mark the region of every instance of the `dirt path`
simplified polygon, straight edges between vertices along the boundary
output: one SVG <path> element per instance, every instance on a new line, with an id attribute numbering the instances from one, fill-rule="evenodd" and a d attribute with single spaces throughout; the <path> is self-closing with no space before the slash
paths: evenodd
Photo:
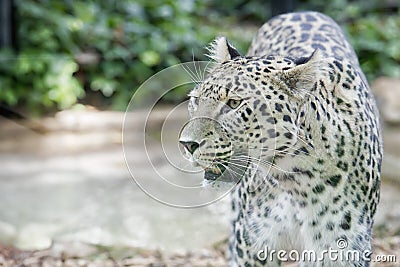
<path id="1" fill-rule="evenodd" d="M 0 243 L 16 245 L 26 251 L 7 245 L 0 246 L 0 266 L 200 266 L 225 266 L 225 243 L 214 245 L 218 240 L 222 240 L 228 235 L 228 202 L 220 202 L 216 205 L 191 211 L 178 210 L 163 206 L 149 198 L 133 184 L 126 169 L 121 149 L 121 128 L 123 113 L 89 111 L 80 112 L 68 111 L 60 113 L 54 118 L 41 119 L 32 126 L 40 131 L 33 132 L 18 124 L 4 119 L 0 119 L 0 191 L 2 198 L 0 205 Z M 400 182 L 398 178 L 400 153 L 400 130 L 392 125 L 385 133 L 385 146 L 389 147 L 383 166 L 383 178 L 381 200 L 376 219 L 374 246 L 376 254 L 397 255 L 397 261 L 400 265 L 400 208 Z M 396 266 L 391 264 L 374 263 L 373 266 Z M 131 135 L 129 142 L 137 142 L 137 136 Z M 164 109 L 159 112 L 160 121 L 166 113 Z M 139 126 L 131 125 L 133 131 L 141 131 Z M 140 173 L 147 170 L 134 170 Z"/>

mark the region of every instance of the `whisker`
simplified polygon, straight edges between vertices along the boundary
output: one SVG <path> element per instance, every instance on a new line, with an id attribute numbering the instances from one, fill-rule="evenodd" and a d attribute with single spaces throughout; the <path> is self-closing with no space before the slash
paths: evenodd
<path id="1" fill-rule="evenodd" d="M 202 74 L 201 68 L 198 64 L 196 68 L 196 63 L 195 61 L 193 49 L 192 50 L 193 58 L 193 62 L 195 69 L 196 76 L 199 81 L 203 81 L 204 80 L 204 76 Z"/>
<path id="2" fill-rule="evenodd" d="M 239 171 L 234 169 L 235 168 L 239 168 L 236 166 L 231 166 L 231 163 L 230 165 L 227 161 L 227 163 L 219 163 L 222 165 L 227 169 L 229 169 L 233 172 L 238 175 L 243 175 L 243 173 L 239 173 Z"/>
<path id="3" fill-rule="evenodd" d="M 197 84 L 201 83 L 201 80 L 198 80 L 195 74 L 191 69 L 183 64 L 182 66 L 183 68 L 190 77 L 190 79 L 191 79 L 193 83 Z"/>
<path id="4" fill-rule="evenodd" d="M 224 164 L 221 163 L 221 165 L 223 165 L 226 171 L 227 171 L 232 175 L 242 176 L 244 174 L 241 174 L 236 171 L 232 168 L 229 167 Z M 221 171 L 218 166 L 217 168 Z"/>
<path id="5" fill-rule="evenodd" d="M 238 167 L 247 167 L 247 164 L 245 165 L 240 164 L 232 162 L 233 161 L 219 160 L 222 161 L 225 163 L 230 164 L 236 165 L 234 166 Z"/>
<path id="6" fill-rule="evenodd" d="M 267 180 L 268 175 L 266 176 L 265 176 L 261 178 L 262 182 L 263 183 L 258 184 L 254 190 L 257 190 L 258 187 L 262 185 L 261 184 L 266 182 Z M 254 180 L 249 182 L 252 184 L 253 183 L 258 183 L 256 182 L 258 181 Z M 251 163 L 251 162 L 247 160 L 247 162 Z M 249 159 L 248 157 L 247 159 Z M 285 172 L 284 170 L 283 172 Z"/>
<path id="7" fill-rule="evenodd" d="M 192 47 L 192 60 L 194 68 L 194 74 L 196 78 L 196 80 L 199 80 L 198 73 L 195 61 L 194 50 Z"/>
<path id="8" fill-rule="evenodd" d="M 230 166 L 231 164 L 231 162 L 226 162 L 228 161 L 222 160 L 227 164 L 221 163 L 219 164 L 223 165 L 227 170 L 233 171 L 232 172 L 235 174 L 239 176 L 243 176 L 244 174 L 244 172 L 239 172 L 234 170 L 234 167 L 238 168 L 240 167 L 234 166 Z M 240 166 L 243 167 L 248 167 L 246 166 Z M 238 170 L 241 171 L 241 169 Z"/>
<path id="9" fill-rule="evenodd" d="M 208 61 L 205 67 L 204 68 L 204 69 L 201 76 L 203 82 L 205 78 L 206 76 L 207 71 L 208 73 L 209 64 L 214 62 L 210 61 Z"/>

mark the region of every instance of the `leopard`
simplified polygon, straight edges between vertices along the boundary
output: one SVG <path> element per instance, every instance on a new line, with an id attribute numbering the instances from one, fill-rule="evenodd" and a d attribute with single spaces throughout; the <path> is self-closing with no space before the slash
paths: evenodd
<path id="1" fill-rule="evenodd" d="M 372 229 L 380 192 L 380 177 L 383 149 L 380 118 L 375 100 L 354 50 L 339 25 L 331 17 L 311 10 L 284 14 L 272 18 L 261 27 L 252 41 L 247 54 L 243 56 L 225 37 L 217 37 L 209 48 L 210 56 L 215 63 L 206 77 L 189 92 L 188 111 L 190 119 L 180 132 L 179 141 L 192 163 L 204 169 L 204 180 L 214 184 L 223 183 L 233 184 L 230 194 L 230 205 L 232 214 L 228 258 L 229 266 L 249 267 L 254 266 L 279 266 L 288 261 L 295 262 L 301 266 L 369 266 L 371 261 L 371 249 Z M 332 251 L 336 251 L 333 257 L 327 254 Z"/>

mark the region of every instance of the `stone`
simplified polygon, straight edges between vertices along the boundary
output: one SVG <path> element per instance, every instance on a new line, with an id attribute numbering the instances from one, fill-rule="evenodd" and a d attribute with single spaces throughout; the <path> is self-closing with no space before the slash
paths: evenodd
<path id="1" fill-rule="evenodd" d="M 29 223 L 24 226 L 19 232 L 17 236 L 15 244 L 19 249 L 27 250 L 48 249 L 52 244 L 52 236 L 54 235 L 58 228 L 55 224 L 49 224 Z"/>
<path id="2" fill-rule="evenodd" d="M 56 241 L 55 243 L 54 241 L 51 249 L 51 253 L 53 257 L 74 258 L 85 258 L 97 253 L 97 249 L 95 246 L 81 242 L 75 241 L 70 241 L 62 242 Z"/>

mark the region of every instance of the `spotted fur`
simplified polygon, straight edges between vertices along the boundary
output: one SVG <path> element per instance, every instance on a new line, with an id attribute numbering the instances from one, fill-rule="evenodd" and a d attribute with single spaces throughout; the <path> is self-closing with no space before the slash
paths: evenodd
<path id="1" fill-rule="evenodd" d="M 348 245 L 343 251 L 354 250 L 362 252 L 371 249 L 371 234 L 374 216 L 379 199 L 380 175 L 382 155 L 382 144 L 379 120 L 376 105 L 354 51 L 337 24 L 327 16 L 313 12 L 301 12 L 281 15 L 272 19 L 261 27 L 246 56 L 242 56 L 223 38 L 217 39 L 214 57 L 219 62 L 206 79 L 190 93 L 189 113 L 192 119 L 182 131 L 180 138 L 194 162 L 204 167 L 207 179 L 217 180 L 224 171 L 240 175 L 240 180 L 232 192 L 232 209 L 233 215 L 230 242 L 230 266 L 270 266 L 281 265 L 278 261 L 262 261 L 257 256 L 257 252 L 265 247 L 277 250 L 314 250 L 317 254 L 328 248 L 337 249 L 337 240 L 344 239 Z M 323 266 L 369 266 L 368 260 L 332 262 L 326 257 Z M 315 263 L 302 263 L 307 267 Z"/>

